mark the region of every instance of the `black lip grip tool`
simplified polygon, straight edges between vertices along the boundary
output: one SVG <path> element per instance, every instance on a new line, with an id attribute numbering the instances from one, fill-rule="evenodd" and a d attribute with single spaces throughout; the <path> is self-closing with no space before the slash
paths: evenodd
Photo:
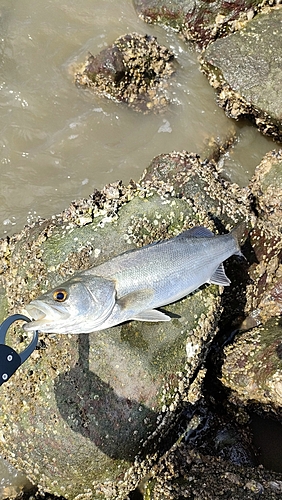
<path id="1" fill-rule="evenodd" d="M 36 348 L 38 339 L 38 331 L 35 331 L 32 340 L 25 350 L 20 353 L 18 353 L 11 347 L 5 344 L 5 340 L 7 332 L 10 326 L 15 322 L 19 320 L 26 322 L 30 322 L 29 318 L 23 315 L 19 314 L 14 314 L 5 319 L 0 326 L 0 386 L 9 379 L 22 364 L 23 364 Z"/>

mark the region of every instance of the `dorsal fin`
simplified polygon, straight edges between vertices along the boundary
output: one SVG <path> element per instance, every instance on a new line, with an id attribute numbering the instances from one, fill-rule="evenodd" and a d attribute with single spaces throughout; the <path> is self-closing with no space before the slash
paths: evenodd
<path id="1" fill-rule="evenodd" d="M 179 234 L 177 237 L 178 238 L 199 237 L 197 238 L 206 237 L 214 237 L 214 236 L 213 232 L 206 228 L 202 226 L 197 226 L 192 228 L 191 228 Z"/>

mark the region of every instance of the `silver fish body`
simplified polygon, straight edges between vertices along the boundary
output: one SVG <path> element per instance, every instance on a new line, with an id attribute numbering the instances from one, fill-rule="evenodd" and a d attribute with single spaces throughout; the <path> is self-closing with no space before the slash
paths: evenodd
<path id="1" fill-rule="evenodd" d="M 78 273 L 72 278 L 34 300 L 24 310 L 34 320 L 24 325 L 27 331 L 37 330 L 47 333 L 87 333 L 108 328 L 128 320 L 151 321 L 169 321 L 171 318 L 157 308 L 179 300 L 192 292 L 205 283 L 214 283 L 225 286 L 231 284 L 225 274 L 222 262 L 234 254 L 240 254 L 239 238 L 242 232 L 240 226 L 230 233 L 216 237 L 207 228 L 199 227 L 188 230 L 173 238 L 148 245 L 144 247 L 121 254 L 100 265 Z"/>

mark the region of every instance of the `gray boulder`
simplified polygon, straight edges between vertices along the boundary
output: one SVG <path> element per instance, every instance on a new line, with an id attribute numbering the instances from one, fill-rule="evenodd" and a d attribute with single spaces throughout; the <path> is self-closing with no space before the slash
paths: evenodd
<path id="1" fill-rule="evenodd" d="M 282 33 L 281 29 L 282 15 L 282 8 L 278 6 L 271 9 L 267 9 L 255 17 L 241 30 L 225 38 L 217 40 L 209 45 L 202 57 L 202 68 L 217 93 L 217 101 L 229 117 L 237 119 L 244 116 L 252 117 L 259 130 L 266 135 L 270 135 L 278 141 L 282 141 L 282 107 L 281 103 L 282 59 Z"/>

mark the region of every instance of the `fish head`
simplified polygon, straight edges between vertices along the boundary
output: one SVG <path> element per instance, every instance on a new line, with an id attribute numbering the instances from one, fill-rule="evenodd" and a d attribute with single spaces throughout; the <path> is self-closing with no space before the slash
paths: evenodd
<path id="1" fill-rule="evenodd" d="M 25 331 L 33 331 L 37 330 L 44 333 L 88 333 L 96 330 L 103 329 L 103 324 L 111 313 L 114 307 L 116 299 L 115 285 L 113 281 L 97 276 L 90 276 L 81 274 L 72 278 L 42 295 L 29 303 L 25 308 L 25 312 L 32 320 L 24 325 Z"/>

